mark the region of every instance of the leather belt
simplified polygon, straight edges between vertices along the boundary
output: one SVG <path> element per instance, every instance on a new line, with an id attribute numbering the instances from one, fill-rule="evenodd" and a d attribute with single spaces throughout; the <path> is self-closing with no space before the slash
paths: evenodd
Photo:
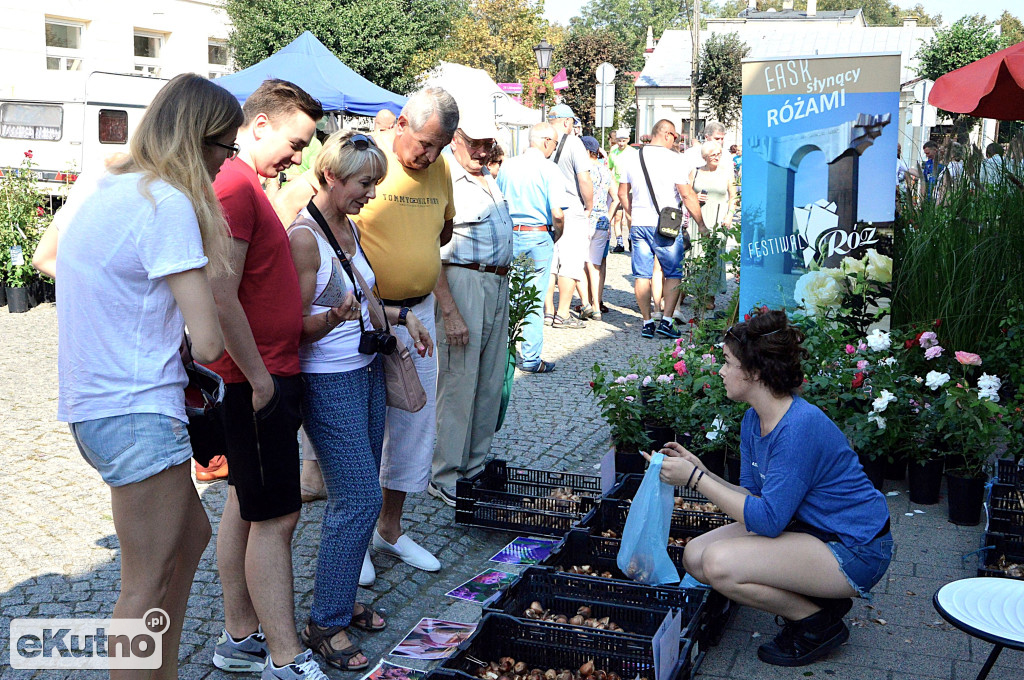
<path id="1" fill-rule="evenodd" d="M 408 307 L 413 307 L 423 301 L 428 295 L 422 295 L 414 297 L 399 300 L 383 299 L 381 301 L 385 306 Z"/>
<path id="2" fill-rule="evenodd" d="M 523 225 L 513 225 L 513 231 L 546 231 L 550 230 L 548 226 Z"/>
<path id="3" fill-rule="evenodd" d="M 485 265 L 476 263 L 470 263 L 466 264 L 460 263 L 445 263 L 445 266 L 464 268 L 480 272 L 497 274 L 499 276 L 506 276 L 509 271 L 509 267 L 507 266 Z"/>

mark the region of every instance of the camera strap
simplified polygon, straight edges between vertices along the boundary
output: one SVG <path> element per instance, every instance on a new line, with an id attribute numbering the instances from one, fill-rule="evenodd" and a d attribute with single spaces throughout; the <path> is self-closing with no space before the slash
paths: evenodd
<path id="1" fill-rule="evenodd" d="M 376 296 L 355 267 L 351 264 L 322 214 L 311 200 L 307 206 L 307 210 L 314 219 L 338 257 L 342 267 L 354 284 L 357 300 L 361 302 L 363 297 L 367 299 L 371 320 L 375 327 L 390 332 L 390 326 L 385 312 Z M 357 248 L 360 247 L 358 237 L 348 217 L 349 227 L 352 231 Z M 361 313 L 359 317 L 360 328 L 362 332 L 366 330 Z"/>

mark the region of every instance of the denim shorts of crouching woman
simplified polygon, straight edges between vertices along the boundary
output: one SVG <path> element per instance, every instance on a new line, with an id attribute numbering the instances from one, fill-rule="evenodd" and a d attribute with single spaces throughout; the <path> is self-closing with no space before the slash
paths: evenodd
<path id="1" fill-rule="evenodd" d="M 104 481 L 113 488 L 141 481 L 189 460 L 192 450 L 186 423 L 167 415 L 151 413 L 139 413 L 107 417 L 70 424 L 71 432 L 83 458 L 99 472 Z"/>
<path id="2" fill-rule="evenodd" d="M 866 544 L 848 547 L 841 542 L 836 535 L 823 532 L 802 522 L 794 521 L 785 530 L 813 535 L 823 541 L 837 560 L 839 568 L 849 583 L 862 598 L 871 599 L 870 591 L 882 578 L 888 569 L 892 556 L 894 542 L 891 532 L 886 529 L 884 534 L 878 535 Z"/>

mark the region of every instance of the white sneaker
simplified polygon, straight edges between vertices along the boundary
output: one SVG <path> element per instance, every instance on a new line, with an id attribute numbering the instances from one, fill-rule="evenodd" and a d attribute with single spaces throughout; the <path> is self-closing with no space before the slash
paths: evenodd
<path id="1" fill-rule="evenodd" d="M 430 572 L 440 571 L 441 564 L 431 553 L 419 545 L 405 534 L 399 537 L 395 544 L 391 544 L 384 540 L 375 529 L 372 541 L 373 549 L 377 552 L 393 556 L 416 568 Z"/>
<path id="2" fill-rule="evenodd" d="M 375 568 L 371 560 L 369 550 L 367 550 L 364 557 L 359 578 L 359 586 L 365 587 L 369 587 L 374 584 L 376 576 Z"/>
<path id="3" fill-rule="evenodd" d="M 329 680 L 313 657 L 312 651 L 307 649 L 295 657 L 293 662 L 282 667 L 276 667 L 270 658 L 261 673 L 261 680 Z"/>

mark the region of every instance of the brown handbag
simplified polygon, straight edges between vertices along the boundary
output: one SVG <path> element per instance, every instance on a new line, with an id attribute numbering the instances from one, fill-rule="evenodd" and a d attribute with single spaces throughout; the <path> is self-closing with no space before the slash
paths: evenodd
<path id="1" fill-rule="evenodd" d="M 373 290 L 365 281 L 355 266 L 345 268 L 351 271 L 367 302 L 372 325 L 379 330 L 384 330 L 392 335 L 396 341 L 396 350 L 390 354 L 381 354 L 385 372 L 386 394 L 387 406 L 415 413 L 419 411 L 427 404 L 427 396 L 418 375 L 412 355 L 401 339 L 395 336 L 386 317 L 386 313 Z M 300 218 L 295 224 L 316 225 L 320 227 L 336 252 L 342 260 L 346 260 L 344 253 L 337 244 L 333 235 L 325 225 Z M 310 202 L 311 212 L 315 217 L 319 216 L 319 211 L 313 212 L 315 206 Z"/>

